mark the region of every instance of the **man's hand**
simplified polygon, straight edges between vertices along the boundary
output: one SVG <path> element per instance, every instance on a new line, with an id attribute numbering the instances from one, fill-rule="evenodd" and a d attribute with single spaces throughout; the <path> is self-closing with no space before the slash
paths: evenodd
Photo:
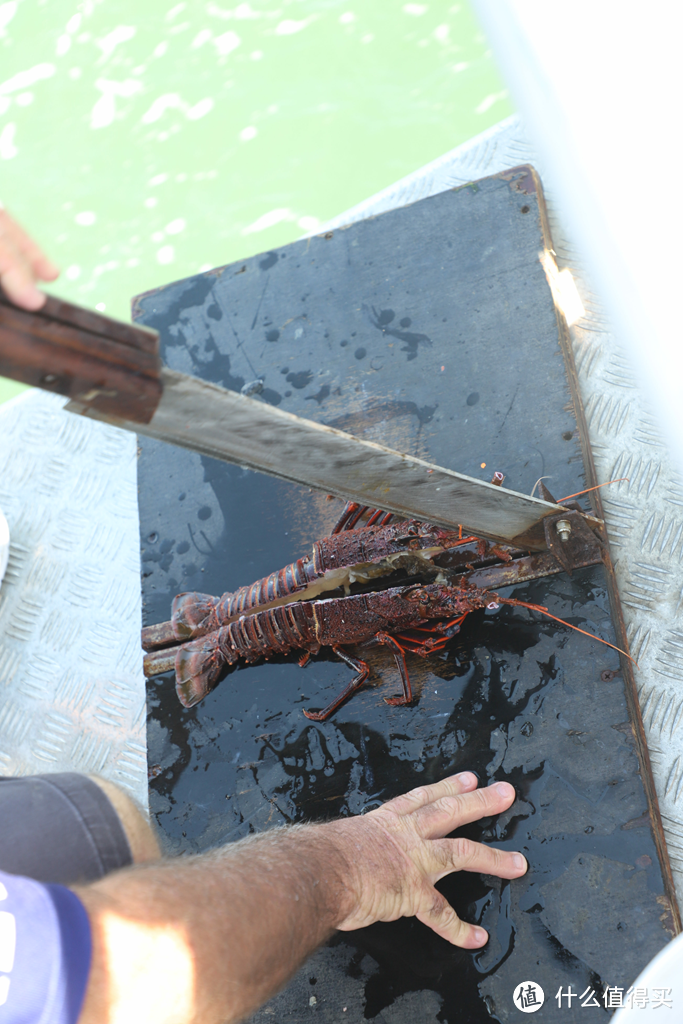
<path id="1" fill-rule="evenodd" d="M 474 949 L 488 938 L 484 929 L 460 922 L 449 904 L 434 888 L 434 882 L 455 870 L 480 871 L 511 879 L 525 873 L 525 858 L 464 840 L 442 838 L 459 826 L 508 809 L 515 797 L 513 788 L 503 782 L 478 790 L 474 774 L 464 773 L 398 797 L 365 816 L 320 824 L 273 829 L 206 854 L 133 866 L 77 889 L 90 918 L 94 951 L 88 989 L 78 1024 L 225 1024 L 242 1020 L 285 984 L 306 957 L 336 929 L 348 930 L 413 914 L 454 944 Z"/>
<path id="2" fill-rule="evenodd" d="M 0 283 L 9 299 L 19 306 L 30 311 L 39 310 L 44 304 L 47 297 L 35 286 L 38 280 L 53 281 L 59 276 L 59 270 L 45 255 L 38 245 L 32 241 L 18 223 L 11 218 L 8 212 L 0 206 Z"/>
<path id="3" fill-rule="evenodd" d="M 497 783 L 487 788 L 477 789 L 477 779 L 472 773 L 466 772 L 400 796 L 364 816 L 333 824 L 343 836 L 342 850 L 350 867 L 350 910 L 337 926 L 341 930 L 351 930 L 379 921 L 391 921 L 403 916 L 415 916 L 452 944 L 466 948 L 482 947 L 489 937 L 484 929 L 461 921 L 447 901 L 433 886 L 436 881 L 456 870 L 480 872 L 510 879 L 524 875 L 528 864 L 522 854 L 502 851 L 461 838 L 449 839 L 442 838 L 460 826 L 506 810 L 515 800 L 514 788 L 506 783 Z"/>

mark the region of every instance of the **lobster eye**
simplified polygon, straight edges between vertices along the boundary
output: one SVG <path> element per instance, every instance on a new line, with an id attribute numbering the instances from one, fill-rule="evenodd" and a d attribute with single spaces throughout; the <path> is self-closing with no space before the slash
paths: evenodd
<path id="1" fill-rule="evenodd" d="M 420 604 L 424 605 L 428 605 L 430 602 L 430 598 L 428 594 L 424 592 L 420 594 L 419 600 Z"/>

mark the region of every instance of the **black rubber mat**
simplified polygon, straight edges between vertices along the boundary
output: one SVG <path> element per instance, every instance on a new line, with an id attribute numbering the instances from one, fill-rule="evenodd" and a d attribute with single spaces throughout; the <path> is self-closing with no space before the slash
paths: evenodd
<path id="1" fill-rule="evenodd" d="M 604 1008 L 606 987 L 626 987 L 670 937 L 677 921 L 644 743 L 629 672 L 613 649 L 523 608 L 503 607 L 494 612 L 473 612 L 445 650 L 426 660 L 408 656 L 415 697 L 412 707 L 389 707 L 382 700 L 400 689 L 392 654 L 381 648 L 362 653 L 373 669 L 368 685 L 324 723 L 309 722 L 301 708 L 321 709 L 349 679 L 349 668 L 327 652 L 300 669 L 294 656 L 236 668 L 191 712 L 179 707 L 170 675 L 149 682 L 150 803 L 172 851 L 199 850 L 280 824 L 360 813 L 407 789 L 464 769 L 514 784 L 519 799 L 504 816 L 468 827 L 464 834 L 526 853 L 531 866 L 527 877 L 511 883 L 473 875 L 451 876 L 439 886 L 462 916 L 485 925 L 492 936 L 486 948 L 473 954 L 454 949 L 413 919 L 342 935 L 316 954 L 285 991 L 254 1017 L 256 1021 L 360 1020 L 413 1024 L 514 1019 L 514 987 L 531 979 L 544 989 L 546 1001 L 538 1020 L 585 1020 L 591 996 Z M 160 331 L 166 364 L 283 408 L 489 481 L 495 469 L 506 473 L 505 485 L 528 494 L 540 476 L 558 499 L 588 486 L 579 435 L 582 413 L 570 386 L 573 370 L 538 254 L 549 245 L 539 185 L 529 168 L 520 168 L 335 231 L 175 283 L 135 299 L 135 319 Z M 313 540 L 327 533 L 342 507 L 339 500 L 142 438 L 139 471 L 145 625 L 168 619 L 173 595 L 186 589 L 218 594 L 248 584 L 309 552 Z M 610 569 L 598 566 L 512 588 L 504 593 L 547 606 L 551 613 L 612 642 L 622 642 L 619 607 L 609 608 Z M 569 988 L 589 1003 L 558 1007 L 556 994 Z"/>

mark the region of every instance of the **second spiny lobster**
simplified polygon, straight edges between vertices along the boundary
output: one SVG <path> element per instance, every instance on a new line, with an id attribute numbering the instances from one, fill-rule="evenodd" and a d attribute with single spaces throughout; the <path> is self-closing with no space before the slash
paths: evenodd
<path id="1" fill-rule="evenodd" d="M 373 642 L 388 646 L 393 652 L 402 681 L 403 695 L 384 699 L 391 705 L 403 705 L 412 702 L 412 692 L 405 660 L 405 651 L 426 655 L 440 649 L 459 629 L 460 624 L 470 611 L 494 604 L 501 599 L 489 593 L 472 588 L 459 588 L 441 584 L 392 588 L 378 593 L 360 594 L 346 597 L 290 603 L 243 616 L 213 632 L 173 649 L 170 655 L 176 668 L 176 688 L 181 702 L 189 708 L 202 700 L 215 686 L 228 667 L 242 658 L 248 663 L 294 651 L 305 652 L 299 662 L 302 666 L 325 646 L 329 647 L 357 673 L 333 702 L 320 712 L 303 712 L 310 719 L 323 720 L 364 683 L 369 673 L 368 664 L 346 652 L 343 645 Z M 161 663 L 168 652 L 159 651 L 146 657 Z"/>
<path id="2" fill-rule="evenodd" d="M 459 631 L 461 623 L 472 610 L 484 608 L 495 609 L 501 604 L 519 606 L 549 614 L 546 608 L 470 586 L 464 585 L 433 584 L 404 586 L 373 593 L 287 604 L 243 616 L 213 632 L 175 648 L 171 652 L 157 651 L 147 655 L 147 675 L 175 667 L 177 693 L 182 704 L 190 708 L 200 701 L 215 687 L 227 668 L 241 658 L 248 663 L 297 651 L 304 652 L 299 664 L 303 667 L 311 656 L 327 645 L 357 673 L 332 703 L 319 712 L 303 711 L 308 718 L 321 722 L 328 717 L 365 682 L 369 674 L 368 664 L 346 651 L 343 645 L 381 644 L 391 648 L 402 682 L 403 695 L 385 698 L 389 705 L 406 705 L 412 702 L 412 692 L 404 652 L 409 651 L 425 657 L 439 650 Z"/>

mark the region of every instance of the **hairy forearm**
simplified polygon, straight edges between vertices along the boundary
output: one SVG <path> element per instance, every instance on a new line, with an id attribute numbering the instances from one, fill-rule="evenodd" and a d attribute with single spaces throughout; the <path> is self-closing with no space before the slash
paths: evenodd
<path id="1" fill-rule="evenodd" d="M 89 913 L 93 934 L 93 966 L 80 1024 L 134 1024 L 139 1020 L 147 1024 L 238 1021 L 275 993 L 350 912 L 348 847 L 351 830 L 334 823 L 273 831 L 205 855 L 127 869 L 90 886 L 77 890 Z"/>
<path id="2" fill-rule="evenodd" d="M 209 854 L 129 868 L 78 890 L 88 912 L 93 934 L 93 962 L 80 1024 L 216 1024 L 240 1020 L 282 987 L 304 959 L 336 929 L 347 930 L 413 915 L 451 943 L 468 948 L 481 947 L 488 937 L 484 929 L 460 920 L 433 883 L 455 870 L 475 871 L 511 879 L 521 876 L 528 868 L 523 856 L 461 839 L 444 839 L 459 826 L 508 809 L 515 792 L 506 782 L 478 790 L 476 777 L 467 771 L 403 795 L 364 816 L 317 825 L 275 830 Z"/>

